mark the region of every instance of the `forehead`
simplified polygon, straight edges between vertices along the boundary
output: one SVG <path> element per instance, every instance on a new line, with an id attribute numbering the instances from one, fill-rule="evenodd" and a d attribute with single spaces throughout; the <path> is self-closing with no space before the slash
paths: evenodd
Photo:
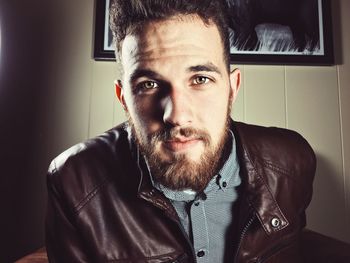
<path id="1" fill-rule="evenodd" d="M 124 67 L 139 66 L 145 63 L 152 64 L 167 62 L 172 59 L 176 59 L 179 63 L 182 58 L 182 62 L 191 63 L 199 62 L 202 60 L 206 62 L 210 62 L 220 66 L 225 64 L 223 46 L 220 34 L 217 26 L 213 23 L 204 23 L 199 17 L 192 15 L 184 15 L 170 18 L 165 20 L 150 22 L 136 33 L 127 35 L 122 44 L 122 63 Z"/>

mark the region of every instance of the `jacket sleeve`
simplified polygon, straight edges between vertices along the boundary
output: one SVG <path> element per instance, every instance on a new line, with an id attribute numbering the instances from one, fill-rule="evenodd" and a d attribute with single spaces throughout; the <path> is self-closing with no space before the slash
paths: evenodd
<path id="1" fill-rule="evenodd" d="M 49 171 L 47 177 L 48 199 L 46 219 L 46 246 L 49 262 L 59 263 L 70 262 L 88 262 L 87 250 L 80 235 L 75 223 L 75 217 L 73 213 L 65 203 L 66 199 L 62 196 L 65 196 L 58 190 L 61 188 L 56 185 L 59 177 L 59 172 L 55 171 Z M 50 165 L 53 166 L 54 162 Z"/>

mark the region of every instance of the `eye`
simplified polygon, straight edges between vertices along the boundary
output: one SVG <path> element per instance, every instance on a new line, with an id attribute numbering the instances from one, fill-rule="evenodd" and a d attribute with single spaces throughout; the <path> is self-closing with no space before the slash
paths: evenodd
<path id="1" fill-rule="evenodd" d="M 211 80 L 207 77 L 203 76 L 196 76 L 193 80 L 193 84 L 198 85 L 205 84 L 209 82 Z"/>
<path id="2" fill-rule="evenodd" d="M 157 82 L 153 81 L 144 81 L 142 82 L 138 84 L 137 83 L 136 89 L 137 91 L 142 93 L 143 92 L 148 92 L 153 91 L 153 90 L 158 88 L 159 86 Z"/>
<path id="3" fill-rule="evenodd" d="M 146 81 L 142 83 L 141 82 L 141 86 L 142 88 L 147 90 L 157 88 L 158 86 L 159 85 L 155 82 L 153 81 Z"/>

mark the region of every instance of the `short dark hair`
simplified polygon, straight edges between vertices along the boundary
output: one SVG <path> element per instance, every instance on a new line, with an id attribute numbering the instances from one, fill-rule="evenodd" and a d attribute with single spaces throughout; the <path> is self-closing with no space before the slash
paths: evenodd
<path id="1" fill-rule="evenodd" d="M 121 44 L 127 35 L 137 32 L 147 23 L 153 21 L 161 21 L 177 15 L 196 15 L 202 19 L 205 24 L 214 23 L 218 28 L 223 45 L 224 59 L 229 69 L 230 61 L 230 51 L 229 32 L 225 4 L 225 0 L 112 0 L 110 11 L 110 26 L 113 33 L 114 39 L 116 46 L 116 55 L 117 57 L 121 49 Z"/>

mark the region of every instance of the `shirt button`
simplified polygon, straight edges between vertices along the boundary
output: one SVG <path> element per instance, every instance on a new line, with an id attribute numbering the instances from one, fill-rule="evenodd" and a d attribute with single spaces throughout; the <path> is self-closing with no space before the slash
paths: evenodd
<path id="1" fill-rule="evenodd" d="M 222 184 L 222 185 L 225 189 L 227 186 L 227 182 L 225 180 Z"/>
<path id="2" fill-rule="evenodd" d="M 198 201 L 194 203 L 195 206 L 199 206 L 200 203 Z"/>
<path id="3" fill-rule="evenodd" d="M 205 256 L 205 251 L 201 250 L 200 249 L 197 253 L 197 257 L 201 257 Z"/>

